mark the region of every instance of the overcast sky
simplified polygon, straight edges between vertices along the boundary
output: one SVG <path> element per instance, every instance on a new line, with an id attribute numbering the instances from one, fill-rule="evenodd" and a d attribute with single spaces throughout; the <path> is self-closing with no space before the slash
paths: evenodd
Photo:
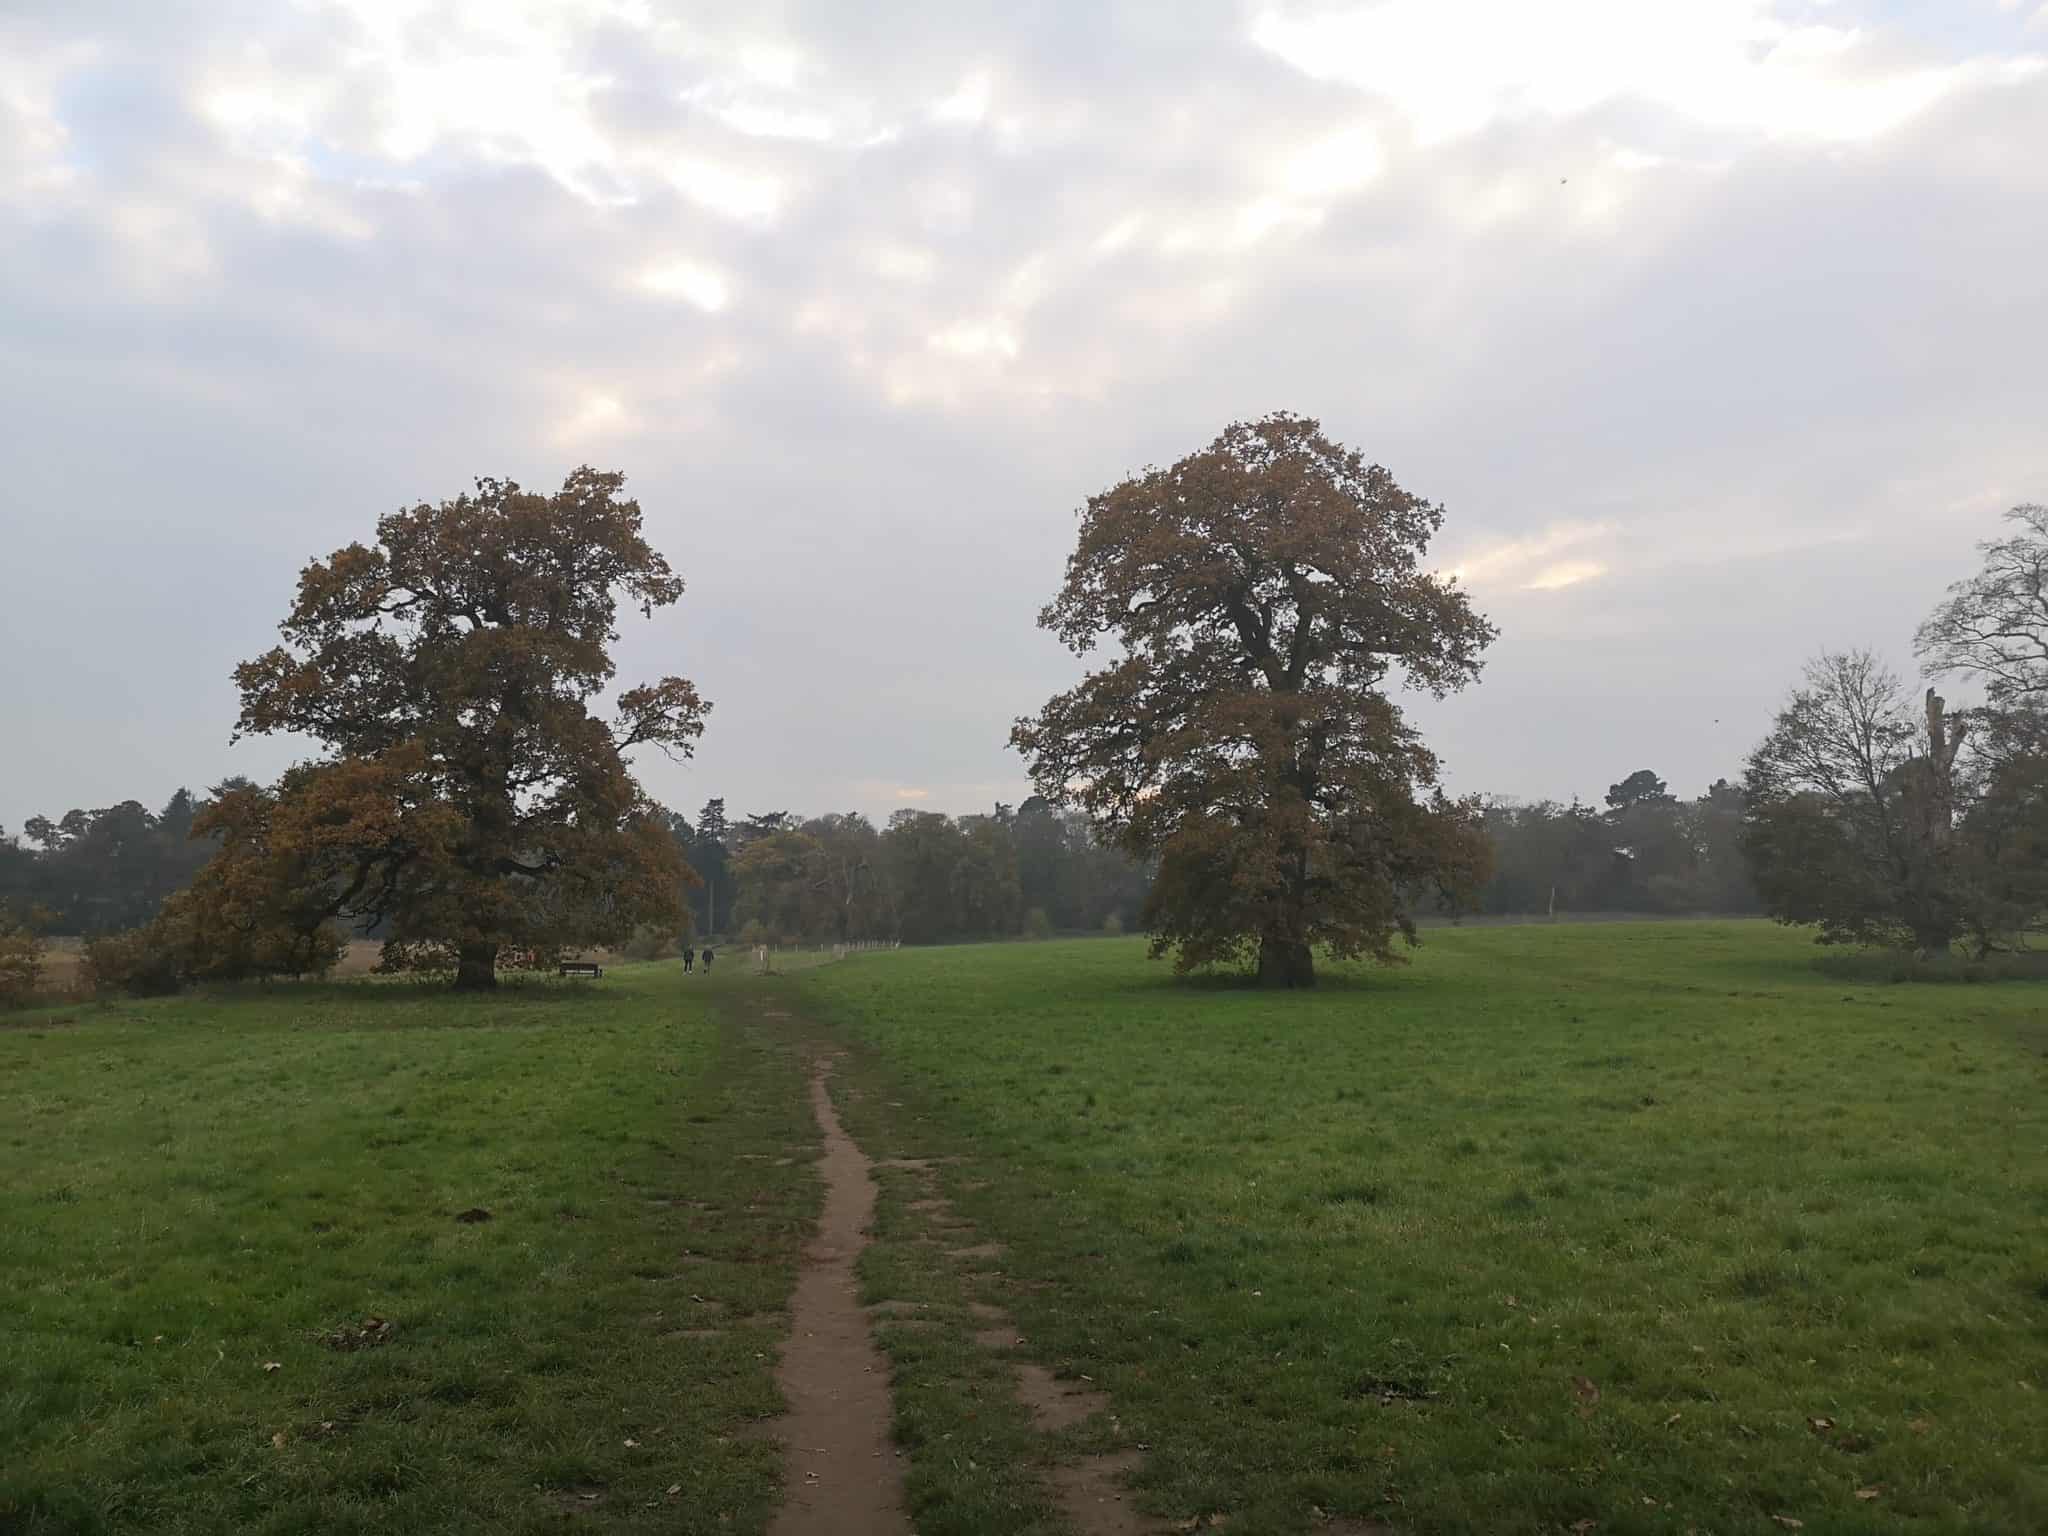
<path id="1" fill-rule="evenodd" d="M 229 741 L 233 664 L 270 646 L 303 561 L 370 534 L 378 514 L 495 475 L 550 488 L 579 461 L 623 470 L 689 591 L 679 608 L 627 628 L 620 677 L 686 673 L 717 705 L 694 764 L 643 763 L 650 791 L 682 809 L 978 809 L 1025 792 L 1005 731 L 1076 672 L 1033 616 L 1057 585 L 1081 501 L 1128 471 L 1202 447 L 1229 421 L 1283 408 L 1307 414 L 1447 510 L 1439 563 L 1461 572 L 1503 631 L 1479 687 L 1421 713 L 1458 789 L 1590 799 L 1640 765 L 1689 794 L 1738 767 L 1807 652 L 1867 643 L 1906 663 L 1911 630 L 2012 502 L 2048 499 L 2048 15 L 2043 0 L 1481 0 L 669 5 L 660 0 L 247 0 L 4 0 L 0 24 L 0 823 L 280 769 L 303 745 Z"/>

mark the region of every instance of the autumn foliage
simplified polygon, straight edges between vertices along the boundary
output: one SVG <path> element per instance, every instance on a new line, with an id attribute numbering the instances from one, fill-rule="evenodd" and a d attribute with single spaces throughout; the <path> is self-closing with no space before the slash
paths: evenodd
<path id="1" fill-rule="evenodd" d="M 623 476 L 581 468 L 550 496 L 486 478 L 472 494 L 380 518 L 374 545 L 352 544 L 305 567 L 279 646 L 237 668 L 241 733 L 299 732 L 324 744 L 326 756 L 293 769 L 274 788 L 224 796 L 209 814 L 223 847 L 187 897 L 196 924 L 264 950 L 299 942 L 314 959 L 346 922 L 385 933 L 390 962 L 452 962 L 459 986 L 490 986 L 502 952 L 621 941 L 642 924 L 679 930 L 688 869 L 625 759 L 639 745 L 688 756 L 709 708 L 688 680 L 672 676 L 621 691 L 611 721 L 592 714 L 591 699 L 611 684 L 620 598 L 647 614 L 678 601 L 684 584 L 643 538 L 640 506 L 622 496 Z"/>
<path id="2" fill-rule="evenodd" d="M 1079 656 L 1114 641 L 1121 653 L 1012 731 L 1043 796 L 1083 807 L 1118 847 L 1159 861 L 1146 916 L 1157 954 L 1173 950 L 1182 969 L 1254 959 L 1262 984 L 1312 985 L 1314 948 L 1391 962 L 1395 935 L 1415 937 L 1409 905 L 1424 893 L 1466 893 L 1484 878 L 1489 857 L 1474 805 L 1442 795 L 1437 760 L 1385 690 L 1396 678 L 1440 696 L 1472 682 L 1494 632 L 1455 583 L 1425 571 L 1420 563 L 1443 512 L 1402 489 L 1385 470 L 1323 436 L 1316 421 L 1282 413 L 1230 428 L 1204 451 L 1124 481 L 1088 501 L 1063 588 L 1039 619 Z"/>
<path id="3" fill-rule="evenodd" d="M 20 912 L 0 902 L 0 1009 L 24 1005 L 35 997 L 45 972 L 47 953 L 36 914 Z"/>

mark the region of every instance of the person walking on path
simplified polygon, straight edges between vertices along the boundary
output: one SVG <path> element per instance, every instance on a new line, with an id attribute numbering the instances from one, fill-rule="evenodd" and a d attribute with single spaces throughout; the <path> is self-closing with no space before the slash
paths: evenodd
<path id="1" fill-rule="evenodd" d="M 702 952 L 703 969 L 707 976 L 712 967 L 714 952 L 712 948 L 708 946 Z"/>
<path id="2" fill-rule="evenodd" d="M 686 974 L 693 972 L 697 952 L 693 946 L 686 946 L 682 953 L 683 967 Z"/>

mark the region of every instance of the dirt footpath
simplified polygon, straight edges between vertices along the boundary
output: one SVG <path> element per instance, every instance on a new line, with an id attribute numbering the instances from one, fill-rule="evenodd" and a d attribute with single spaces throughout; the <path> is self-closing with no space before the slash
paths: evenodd
<path id="1" fill-rule="evenodd" d="M 827 1088 L 834 1058 L 822 1057 L 813 1065 L 811 1101 L 823 1138 L 822 1176 L 827 1188 L 818 1233 L 807 1251 L 792 1301 L 792 1331 L 778 1370 L 778 1383 L 791 1409 L 777 1427 L 785 1446 L 785 1501 L 769 1527 L 770 1536 L 906 1536 L 911 1528 L 903 1506 L 901 1468 L 889 1435 L 891 1412 L 887 1368 L 859 1302 L 856 1269 L 877 1195 L 868 1159 L 842 1128 Z"/>

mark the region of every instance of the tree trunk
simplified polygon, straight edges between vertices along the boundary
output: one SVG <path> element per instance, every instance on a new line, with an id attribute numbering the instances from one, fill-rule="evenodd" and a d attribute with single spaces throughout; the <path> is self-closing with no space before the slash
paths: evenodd
<path id="1" fill-rule="evenodd" d="M 460 945 L 458 952 L 458 967 L 454 985 L 457 990 L 487 990 L 496 987 L 495 963 L 500 948 L 496 943 L 468 942 Z"/>
<path id="2" fill-rule="evenodd" d="M 1261 938 L 1257 976 L 1258 985 L 1263 988 L 1312 988 L 1315 984 L 1314 962 L 1310 947 L 1305 942 L 1267 934 Z"/>
<path id="3" fill-rule="evenodd" d="M 1951 951 L 1955 936 L 1952 928 L 1945 924 L 1922 927 L 1916 933 L 1916 945 L 1922 955 L 1931 958 L 1937 958 L 1948 955 Z"/>

